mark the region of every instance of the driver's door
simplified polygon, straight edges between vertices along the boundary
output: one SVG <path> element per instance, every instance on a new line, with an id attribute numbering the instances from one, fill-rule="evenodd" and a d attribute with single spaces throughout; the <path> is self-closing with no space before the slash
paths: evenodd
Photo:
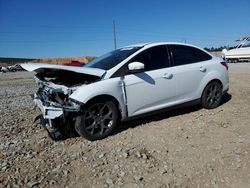
<path id="1" fill-rule="evenodd" d="M 168 65 L 170 65 L 168 56 L 166 46 L 156 46 L 158 47 L 153 47 L 142 52 L 130 61 L 131 62 L 137 61 L 145 64 L 145 71 L 140 73 L 133 74 L 129 74 L 124 77 L 125 87 L 127 100 L 128 114 L 129 117 L 160 109 L 172 105 L 170 104 L 174 101 L 176 88 L 175 83 L 175 78 L 173 68 Z"/>

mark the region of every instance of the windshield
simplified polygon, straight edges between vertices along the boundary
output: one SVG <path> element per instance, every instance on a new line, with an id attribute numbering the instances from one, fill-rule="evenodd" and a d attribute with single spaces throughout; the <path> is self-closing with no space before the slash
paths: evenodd
<path id="1" fill-rule="evenodd" d="M 250 41 L 247 41 L 246 43 L 241 46 L 243 47 L 250 47 Z"/>
<path id="2" fill-rule="evenodd" d="M 92 61 L 84 66 L 85 67 L 93 68 L 97 68 L 101 69 L 108 70 L 119 64 L 120 62 L 124 60 L 131 55 L 140 49 L 142 48 L 140 47 L 127 47 L 119 49 L 118 49 L 103 55 Z"/>
<path id="3" fill-rule="evenodd" d="M 239 48 L 250 47 L 250 41 L 248 40 L 237 40 L 235 41 L 229 45 L 228 46 L 229 49 Z"/>

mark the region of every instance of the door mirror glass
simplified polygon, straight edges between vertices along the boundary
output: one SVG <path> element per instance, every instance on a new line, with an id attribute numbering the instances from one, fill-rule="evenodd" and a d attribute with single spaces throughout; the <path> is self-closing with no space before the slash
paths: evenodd
<path id="1" fill-rule="evenodd" d="M 144 71 L 144 64 L 140 62 L 131 62 L 133 63 L 129 63 L 128 66 L 129 72 L 134 73 L 136 73 Z"/>

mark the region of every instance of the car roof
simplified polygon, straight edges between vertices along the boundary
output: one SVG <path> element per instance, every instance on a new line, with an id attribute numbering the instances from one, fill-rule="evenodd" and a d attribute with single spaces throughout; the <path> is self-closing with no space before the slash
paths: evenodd
<path id="1" fill-rule="evenodd" d="M 178 42 L 150 42 L 146 43 L 142 43 L 130 45 L 124 47 L 122 48 L 142 47 L 147 47 L 145 48 L 161 45 L 180 45 L 189 46 L 201 49 L 201 48 L 198 47 L 190 44 Z"/>
<path id="2" fill-rule="evenodd" d="M 120 49 L 120 50 L 125 49 L 140 47 L 142 48 L 135 52 L 117 65 L 109 70 L 108 70 L 106 75 L 104 76 L 108 78 L 109 77 L 112 75 L 127 62 L 132 58 L 136 56 L 138 54 L 147 49 L 155 46 L 164 45 L 180 45 L 193 47 L 199 49 L 204 52 L 208 54 L 212 57 L 214 58 L 215 56 L 212 54 L 201 48 L 190 44 L 177 42 L 147 42 L 149 43 L 144 43 L 136 44 L 125 46 L 121 48 Z"/>

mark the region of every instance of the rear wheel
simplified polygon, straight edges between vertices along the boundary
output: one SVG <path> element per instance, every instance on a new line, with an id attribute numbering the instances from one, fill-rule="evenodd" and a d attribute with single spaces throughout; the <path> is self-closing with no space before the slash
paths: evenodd
<path id="1" fill-rule="evenodd" d="M 106 137 L 111 134 L 111 133 L 114 129 L 118 121 L 118 111 L 116 106 L 113 101 L 112 101 L 99 99 L 92 102 L 91 102 L 85 106 L 85 109 L 82 115 L 76 118 L 75 124 L 75 128 L 78 133 L 85 138 L 92 141 L 102 139 Z"/>
<path id="2" fill-rule="evenodd" d="M 222 98 L 222 85 L 217 81 L 213 81 L 209 83 L 204 90 L 201 99 L 201 103 L 204 108 L 208 109 L 212 109 L 218 107 L 220 105 Z"/>

